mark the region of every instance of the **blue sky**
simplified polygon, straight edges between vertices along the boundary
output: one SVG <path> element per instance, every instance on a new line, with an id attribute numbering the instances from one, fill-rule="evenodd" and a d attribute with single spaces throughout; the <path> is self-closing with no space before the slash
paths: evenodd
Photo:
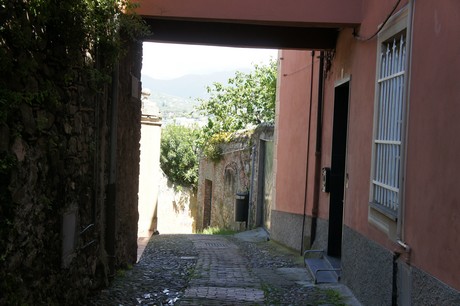
<path id="1" fill-rule="evenodd" d="M 144 42 L 143 47 L 143 63 L 142 74 L 158 79 L 174 79 L 189 74 L 207 74 L 222 71 L 235 71 L 253 67 L 253 64 L 264 64 L 268 62 L 270 58 L 276 59 L 278 51 L 276 50 L 241 48 L 218 47 L 210 46 L 188 45 L 157 43 Z"/>

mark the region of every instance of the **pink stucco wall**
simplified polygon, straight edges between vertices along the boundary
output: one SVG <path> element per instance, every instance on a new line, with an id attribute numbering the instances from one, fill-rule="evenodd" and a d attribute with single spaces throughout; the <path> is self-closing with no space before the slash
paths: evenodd
<path id="1" fill-rule="evenodd" d="M 309 124 L 310 100 L 311 84 L 310 79 L 312 67 L 312 51 L 292 51 L 284 50 L 281 54 L 279 69 L 280 86 L 278 96 L 282 103 L 277 110 L 275 127 L 276 131 L 276 145 L 277 149 L 276 158 L 276 199 L 275 210 L 298 214 L 303 214 L 304 207 L 305 187 L 307 182 L 306 175 L 306 166 L 307 143 Z M 318 80 L 313 81 L 312 108 L 311 125 L 313 129 L 316 125 L 316 108 Z M 309 151 L 310 161 L 309 167 L 311 171 L 314 167 L 315 141 L 315 132 L 310 135 L 310 147 Z M 309 183 L 307 208 L 310 212 L 313 194 L 313 185 Z M 313 67 L 317 75 L 319 63 L 318 58 L 314 56 Z M 312 183 L 314 179 L 314 172 L 310 171 L 308 181 Z M 316 56 L 320 55 L 316 51 Z"/>
<path id="2" fill-rule="evenodd" d="M 353 37 L 351 29 L 343 30 L 338 41 L 336 55 L 330 72 L 326 81 L 324 116 L 323 150 L 322 167 L 330 166 L 332 143 L 332 129 L 334 94 L 335 83 L 350 77 L 349 115 L 347 149 L 347 159 L 348 187 L 345 191 L 344 214 L 344 223 L 360 232 L 370 234 L 374 229 L 370 227 L 367 219 L 369 196 L 370 170 L 371 165 L 374 97 L 375 79 L 376 47 L 376 42 L 364 43 L 357 42 Z M 321 194 L 320 203 L 320 217 L 328 218 L 329 194 Z"/>
<path id="3" fill-rule="evenodd" d="M 425 271 L 456 289 L 460 289 L 460 279 L 455 273 L 460 270 L 460 234 L 460 196 L 457 190 L 458 183 L 460 142 L 457 135 L 460 130 L 460 121 L 455 116 L 460 113 L 460 94 L 456 79 L 460 66 L 460 2 L 456 0 L 413 0 L 414 8 L 412 58 L 410 69 L 410 85 L 406 173 L 403 205 L 405 209 L 403 238 L 411 247 L 410 264 Z M 344 225 L 385 247 L 391 252 L 398 247 L 386 234 L 368 222 L 368 208 L 371 165 L 377 38 L 361 41 L 353 38 L 353 28 L 343 27 L 338 38 L 335 55 L 325 83 L 321 167 L 330 166 L 331 156 L 334 86 L 344 78 L 350 77 L 350 93 L 347 159 L 348 186 L 345 191 L 344 212 Z M 179 0 L 142 0 L 139 14 L 159 18 L 172 18 L 192 20 L 214 20 L 285 25 L 328 24 L 361 24 L 355 30 L 361 37 L 370 37 L 391 11 L 395 1 L 366 0 L 342 1 L 338 0 L 316 1 L 271 1 L 269 6 L 266 1 L 230 1 L 196 0 L 185 3 Z M 311 51 L 282 51 L 280 63 L 280 86 L 276 133 L 276 197 L 275 210 L 296 214 L 303 214 L 305 185 L 308 184 L 307 203 L 307 214 L 311 214 L 313 191 L 313 180 L 315 131 L 310 131 L 310 153 L 307 158 L 307 136 L 310 124 L 309 119 Z M 319 218 L 328 219 L 329 194 L 319 193 Z M 410 2 L 402 0 L 397 11 Z M 304 175 L 308 163 L 310 171 L 308 178 Z M 316 113 L 315 104 L 312 109 L 313 119 Z M 315 90 L 312 101 L 317 101 Z"/>
<path id="4" fill-rule="evenodd" d="M 336 84 L 346 79 L 350 78 L 349 116 L 347 150 L 347 160 L 348 186 L 345 190 L 344 213 L 344 224 L 391 250 L 394 246 L 387 236 L 369 223 L 368 217 L 369 190 L 371 167 L 375 80 L 377 39 L 363 42 L 354 38 L 352 29 L 341 30 L 337 44 L 336 51 L 325 85 L 325 91 L 323 131 L 323 146 L 321 162 L 321 167 L 329 167 L 331 162 L 334 91 Z M 372 35 L 376 28 L 391 9 L 391 4 L 376 1 L 368 1 L 364 7 L 364 21 L 358 31 L 361 36 L 366 37 Z M 328 219 L 329 194 L 321 192 L 319 206 L 319 218 Z"/>
<path id="5" fill-rule="evenodd" d="M 410 114 L 408 125 L 407 166 L 406 174 L 407 180 L 405 195 L 405 238 L 413 249 L 411 256 L 413 264 L 420 267 L 449 284 L 460 290 L 460 279 L 458 273 L 460 269 L 460 182 L 459 178 L 460 170 L 460 140 L 459 136 L 460 126 L 460 88 L 458 84 L 458 75 L 460 68 L 460 2 L 453 0 L 447 1 L 416 1 L 415 7 L 409 106 Z"/>
<path id="6" fill-rule="evenodd" d="M 415 1 L 414 9 L 412 57 L 410 68 L 410 83 L 406 175 L 403 204 L 405 209 L 403 239 L 411 247 L 410 264 L 430 274 L 456 289 L 460 289 L 458 274 L 460 270 L 460 221 L 460 195 L 458 191 L 460 167 L 459 161 L 460 141 L 457 142 L 460 122 L 457 117 L 460 112 L 460 91 L 456 77 L 460 68 L 460 1 Z M 371 167 L 375 80 L 377 53 L 377 38 L 364 42 L 353 38 L 353 29 L 345 29 L 340 32 L 332 65 L 327 77 L 325 87 L 321 167 L 330 166 L 331 157 L 334 86 L 343 79 L 350 77 L 350 93 L 347 159 L 348 187 L 345 191 L 344 214 L 344 224 L 391 251 L 398 249 L 397 244 L 368 221 L 368 210 Z M 296 71 L 308 64 L 309 52 L 284 51 L 281 66 L 279 121 L 278 127 L 276 209 L 292 213 L 302 214 L 305 180 L 306 140 L 308 128 L 308 108 L 305 100 L 309 95 L 309 79 L 308 68 L 286 79 L 281 76 L 289 71 Z M 364 37 L 371 35 L 392 8 L 393 3 L 374 0 L 363 3 L 363 22 L 357 32 Z M 320 192 L 319 205 L 319 218 L 328 219 L 329 195 Z M 409 2 L 403 0 L 398 10 Z"/>
<path id="7" fill-rule="evenodd" d="M 455 140 L 460 129 L 460 123 L 455 116 L 460 113 L 460 93 L 454 77 L 460 69 L 460 44 L 457 39 L 460 35 L 460 3 L 451 1 L 441 3 L 433 1 L 416 1 L 414 8 L 412 59 L 410 67 L 410 83 L 405 192 L 403 202 L 405 211 L 403 240 L 411 247 L 410 263 L 440 279 L 455 288 L 460 290 L 460 280 L 456 272 L 460 270 L 460 224 L 457 219 L 460 214 L 460 194 L 455 190 L 458 184 L 460 142 Z M 349 175 L 349 185 L 346 191 L 344 214 L 344 224 L 354 229 L 387 248 L 391 251 L 397 248 L 391 240 L 367 221 L 368 213 L 369 187 L 375 78 L 376 40 L 365 42 L 358 42 L 352 39 L 349 31 L 343 31 L 339 38 L 336 57 L 328 84 L 327 95 L 333 92 L 332 83 L 340 78 L 343 68 L 344 74 L 351 74 L 350 109 L 347 167 Z M 376 2 L 368 7 L 369 12 L 382 11 L 381 4 Z M 319 207 L 327 207 L 327 202 L 323 197 Z M 326 97 L 326 105 L 332 103 L 332 97 Z M 327 132 L 325 135 L 325 153 L 329 151 L 326 147 Z M 328 154 L 324 153 L 323 160 L 329 160 Z M 362 33 L 367 32 L 363 22 Z M 325 126 L 331 125 L 325 122 Z"/>

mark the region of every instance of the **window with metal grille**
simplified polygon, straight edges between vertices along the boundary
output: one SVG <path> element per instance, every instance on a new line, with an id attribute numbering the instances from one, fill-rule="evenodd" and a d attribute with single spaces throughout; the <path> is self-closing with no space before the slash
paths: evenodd
<path id="1" fill-rule="evenodd" d="M 382 43 L 380 47 L 377 87 L 376 111 L 374 123 L 374 138 L 372 187 L 372 193 L 371 206 L 383 213 L 392 219 L 396 220 L 400 206 L 400 182 L 403 124 L 404 119 L 406 59 L 406 31 L 404 30 Z"/>

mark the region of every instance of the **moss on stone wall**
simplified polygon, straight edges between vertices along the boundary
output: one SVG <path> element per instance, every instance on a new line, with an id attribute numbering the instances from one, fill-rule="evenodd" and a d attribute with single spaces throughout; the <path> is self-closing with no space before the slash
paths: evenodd
<path id="1" fill-rule="evenodd" d="M 235 221 L 235 197 L 237 192 L 245 192 L 252 191 L 250 202 L 249 227 L 254 226 L 256 217 L 256 207 L 258 192 L 259 149 L 261 139 L 273 139 L 273 125 L 267 124 L 261 124 L 256 129 L 250 130 L 244 130 L 234 133 L 224 142 L 220 143 L 221 155 L 218 161 L 205 158 L 200 160 L 197 200 L 196 228 L 198 232 L 203 230 L 203 215 L 205 199 L 205 180 L 212 181 L 212 197 L 211 226 L 218 227 L 224 229 L 240 230 L 242 225 Z"/>
<path id="2" fill-rule="evenodd" d="M 90 290 L 106 284 L 108 276 L 104 234 L 105 224 L 105 199 L 107 179 L 108 109 L 110 102 L 110 85 L 112 65 L 124 57 L 131 57 L 121 62 L 120 82 L 131 84 L 131 75 L 140 76 L 141 48 L 139 43 L 133 43 L 132 38 L 143 30 L 135 18 L 124 17 L 114 1 L 91 1 L 81 0 L 37 1 L 1 1 L 0 60 L 0 168 L 0 305 L 80 305 Z M 135 199 L 137 195 L 136 173 L 139 151 L 136 131 L 140 118 L 140 102 L 134 98 L 138 103 L 120 112 L 119 120 L 132 129 L 123 139 L 133 139 L 123 147 L 120 159 L 133 156 L 118 167 L 121 173 L 130 172 L 131 188 L 121 192 L 120 219 L 124 214 L 132 216 L 119 226 L 135 228 L 125 232 L 121 228 L 116 245 L 130 250 L 116 253 L 116 261 L 120 266 L 133 262 L 133 247 L 135 255 L 137 211 Z M 120 97 L 131 96 L 131 87 L 120 88 Z M 125 192 L 135 196 L 122 196 Z M 128 130 L 121 127 L 120 133 Z"/>

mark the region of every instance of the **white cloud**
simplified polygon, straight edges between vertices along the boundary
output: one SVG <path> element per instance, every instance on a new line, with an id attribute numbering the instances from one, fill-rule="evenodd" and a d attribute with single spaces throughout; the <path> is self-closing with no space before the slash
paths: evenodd
<path id="1" fill-rule="evenodd" d="M 253 67 L 253 64 L 267 63 L 270 58 L 276 58 L 277 54 L 277 50 L 221 47 L 193 45 L 188 45 L 144 42 L 143 47 L 143 63 L 142 74 L 158 79 L 170 79 L 189 74 L 206 74 L 218 71 L 230 71 Z"/>

